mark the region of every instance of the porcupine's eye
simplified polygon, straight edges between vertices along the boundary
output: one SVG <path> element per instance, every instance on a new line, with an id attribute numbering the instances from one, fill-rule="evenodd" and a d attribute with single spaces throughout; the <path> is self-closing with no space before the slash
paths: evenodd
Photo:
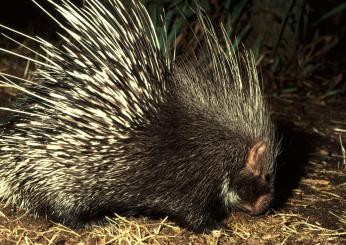
<path id="1" fill-rule="evenodd" d="M 264 180 L 269 183 L 271 181 L 271 177 L 270 174 L 266 174 L 264 177 Z"/>

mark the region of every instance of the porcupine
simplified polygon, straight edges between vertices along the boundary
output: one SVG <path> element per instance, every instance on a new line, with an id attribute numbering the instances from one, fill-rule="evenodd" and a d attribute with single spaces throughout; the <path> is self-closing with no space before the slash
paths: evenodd
<path id="1" fill-rule="evenodd" d="M 40 65 L 32 81 L 27 81 L 19 87 L 13 76 L 3 75 L 3 83 L 21 90 L 24 101 L 19 108 L 0 108 L 13 112 L 12 127 L 3 126 L 0 135 L 0 198 L 8 204 L 15 205 L 73 227 L 93 221 L 115 212 L 126 215 L 168 216 L 180 225 L 193 230 L 203 230 L 217 226 L 231 211 L 239 209 L 255 215 L 265 212 L 273 201 L 275 163 L 278 147 L 267 104 L 264 100 L 253 56 L 250 51 L 235 52 L 226 36 L 222 40 L 227 48 L 222 48 L 210 22 L 200 11 L 199 18 L 205 33 L 204 53 L 208 58 L 204 66 L 182 59 L 177 61 L 167 48 L 161 48 L 151 20 L 141 3 L 133 0 L 130 11 L 118 0 L 109 0 L 106 7 L 98 0 L 89 0 L 81 10 L 67 0 L 63 0 L 61 4 L 52 3 L 65 19 L 66 23 L 62 24 L 52 17 L 67 34 L 61 35 L 63 44 L 59 48 L 39 38 L 31 38 L 40 43 L 45 55 L 37 54 L 47 61 L 32 60 Z"/>

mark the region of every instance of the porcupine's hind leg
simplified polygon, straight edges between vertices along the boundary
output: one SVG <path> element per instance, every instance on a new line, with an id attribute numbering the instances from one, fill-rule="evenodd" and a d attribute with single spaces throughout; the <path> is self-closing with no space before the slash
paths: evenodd
<path id="1" fill-rule="evenodd" d="M 102 226 L 106 224 L 107 222 L 107 218 L 105 217 L 113 217 L 114 215 L 115 214 L 107 213 L 94 213 L 89 211 L 85 211 L 83 212 L 78 212 L 80 213 L 72 212 L 65 212 L 59 215 L 59 217 L 51 217 L 51 221 L 56 221 L 62 223 L 67 226 L 71 228 L 84 228 L 93 225 L 97 225 Z"/>
<path id="2" fill-rule="evenodd" d="M 40 216 L 46 217 L 49 221 L 51 221 L 55 223 L 60 223 L 70 228 L 79 228 L 84 227 L 86 222 L 85 221 L 81 212 L 77 209 L 74 210 L 67 207 L 63 205 L 56 204 L 54 205 L 45 204 L 39 207 L 36 207 L 35 213 L 36 213 Z"/>
<path id="3" fill-rule="evenodd" d="M 77 204 L 77 203 L 70 205 L 64 205 L 61 203 L 57 203 L 53 205 L 46 204 L 38 209 L 38 214 L 45 216 L 51 221 L 64 224 L 70 228 L 82 228 L 86 226 L 95 224 L 100 225 L 104 225 L 107 221 L 106 217 L 114 216 L 114 214 L 108 210 L 102 209 L 100 206 L 99 208 L 88 205 L 83 204 L 83 206 Z"/>

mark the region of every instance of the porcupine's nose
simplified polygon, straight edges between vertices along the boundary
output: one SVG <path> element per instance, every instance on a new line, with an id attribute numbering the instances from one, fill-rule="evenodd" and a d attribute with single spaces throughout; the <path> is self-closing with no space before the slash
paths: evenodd
<path id="1" fill-rule="evenodd" d="M 266 194 L 257 198 L 257 200 L 253 203 L 245 203 L 240 205 L 240 208 L 249 213 L 252 215 L 259 215 L 265 213 L 269 208 L 272 202 L 273 198 L 271 194 Z"/>

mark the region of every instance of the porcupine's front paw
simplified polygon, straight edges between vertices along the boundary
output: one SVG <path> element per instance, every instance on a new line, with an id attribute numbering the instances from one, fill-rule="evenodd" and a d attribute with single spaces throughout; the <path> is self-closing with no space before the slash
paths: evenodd
<path id="1" fill-rule="evenodd" d="M 213 231 L 214 230 L 225 228 L 225 226 L 223 223 L 223 217 L 214 217 L 210 214 L 206 212 L 199 212 L 195 210 L 191 210 L 190 212 L 185 212 L 184 215 L 179 215 L 174 217 L 174 221 L 179 225 L 192 231 L 199 233 L 209 233 Z"/>

